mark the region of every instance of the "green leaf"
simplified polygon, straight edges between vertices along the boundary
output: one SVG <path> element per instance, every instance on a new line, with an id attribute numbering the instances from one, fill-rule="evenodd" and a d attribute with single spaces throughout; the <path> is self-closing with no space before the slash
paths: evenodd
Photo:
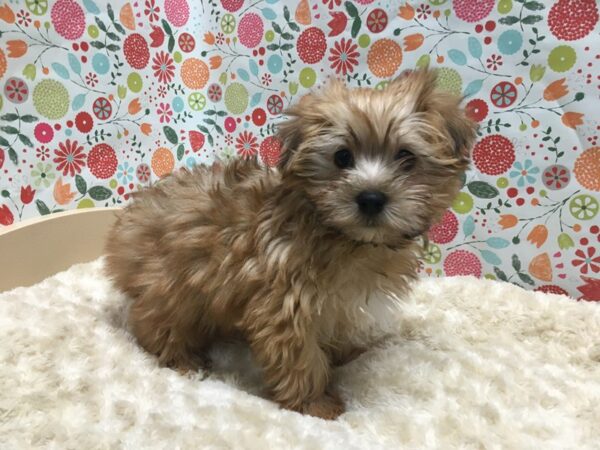
<path id="1" fill-rule="evenodd" d="M 20 117 L 16 114 L 12 113 L 8 113 L 3 115 L 0 117 L 1 120 L 10 122 L 13 121 L 15 121 Z"/>
<path id="2" fill-rule="evenodd" d="M 6 198 L 10 197 L 10 192 L 7 190 L 2 190 L 0 193 L 2 197 Z"/>
<path id="3" fill-rule="evenodd" d="M 209 132 L 208 128 L 202 125 L 197 125 L 197 128 L 201 131 L 206 134 L 209 134 Z"/>
<path id="4" fill-rule="evenodd" d="M 535 283 L 533 279 L 528 275 L 524 273 L 520 273 L 520 272 L 517 274 L 521 280 L 522 281 L 530 285 L 534 285 Z"/>
<path id="5" fill-rule="evenodd" d="M 267 44 L 267 49 L 271 51 L 275 51 L 279 49 L 279 46 L 277 44 L 273 43 L 268 45 Z"/>
<path id="6" fill-rule="evenodd" d="M 11 147 L 9 147 L 8 152 L 10 160 L 12 161 L 14 165 L 18 165 L 18 157 L 16 151 Z"/>
<path id="7" fill-rule="evenodd" d="M 115 18 L 113 10 L 110 4 L 107 4 L 107 11 L 108 15 L 112 22 L 113 20 L 114 22 L 114 18 Z"/>
<path id="8" fill-rule="evenodd" d="M 475 196 L 479 198 L 485 199 L 489 199 L 494 198 L 499 195 L 499 191 L 495 187 L 491 185 L 486 182 L 480 181 L 473 181 L 467 184 L 468 190 Z"/>
<path id="9" fill-rule="evenodd" d="M 75 179 L 75 183 L 78 190 L 82 195 L 85 195 L 87 191 L 87 184 L 85 180 L 82 176 L 76 174 Z"/>
<path id="10" fill-rule="evenodd" d="M 35 202 L 37 209 L 41 216 L 42 215 L 46 215 L 50 214 L 50 211 L 46 204 L 41 200 L 37 199 Z"/>
<path id="11" fill-rule="evenodd" d="M 91 188 L 90 188 L 88 192 L 90 196 L 93 200 L 100 201 L 105 200 L 111 197 L 112 195 L 112 191 L 102 186 L 95 186 Z"/>
<path id="12" fill-rule="evenodd" d="M 18 139 L 25 145 L 29 147 L 33 147 L 33 143 L 31 141 L 26 135 L 22 134 L 18 134 Z"/>
<path id="13" fill-rule="evenodd" d="M 164 19 L 163 18 L 161 22 L 163 26 L 163 28 L 168 35 L 171 36 L 173 35 L 172 30 L 168 22 Z"/>
<path id="14" fill-rule="evenodd" d="M 296 23 L 292 22 L 288 22 L 288 25 L 293 31 L 298 32 L 300 31 L 300 28 Z"/>
<path id="15" fill-rule="evenodd" d="M 173 36 L 170 36 L 168 42 L 168 49 L 169 53 L 173 52 L 175 44 L 175 40 Z"/>
<path id="16" fill-rule="evenodd" d="M 542 10 L 545 8 L 543 4 L 539 2 L 535 1 L 528 1 L 523 4 L 524 8 L 530 10 L 534 11 L 537 10 Z"/>
<path id="17" fill-rule="evenodd" d="M 93 47 L 97 49 L 101 49 L 105 48 L 105 46 L 102 42 L 98 41 L 91 41 L 90 44 Z"/>
<path id="18" fill-rule="evenodd" d="M 116 34 L 111 32 L 107 32 L 107 34 L 106 34 L 108 38 L 114 41 L 119 41 L 122 39 Z"/>
<path id="19" fill-rule="evenodd" d="M 180 144 L 177 149 L 177 158 L 178 162 L 179 160 L 180 162 L 184 155 L 184 150 L 185 148 L 183 144 Z"/>
<path id="20" fill-rule="evenodd" d="M 281 34 L 282 32 L 281 28 L 277 22 L 272 22 L 271 24 L 273 29 L 277 34 Z"/>
<path id="21" fill-rule="evenodd" d="M 113 24 L 118 32 L 122 34 L 126 34 L 126 32 L 125 30 L 119 23 L 113 22 Z"/>
<path id="22" fill-rule="evenodd" d="M 280 47 L 282 51 L 288 51 L 292 49 L 293 48 L 293 44 L 289 43 L 285 43 L 287 44 L 284 44 Z"/>
<path id="23" fill-rule="evenodd" d="M 344 5 L 350 17 L 358 17 L 359 14 L 357 9 L 355 5 L 349 1 L 346 1 Z"/>
<path id="24" fill-rule="evenodd" d="M 352 25 L 351 32 L 351 36 L 355 39 L 360 31 L 360 30 L 362 23 L 361 19 L 357 16 L 354 20 Z"/>
<path id="25" fill-rule="evenodd" d="M 515 16 L 507 16 L 499 19 L 499 23 L 506 25 L 512 25 L 518 22 L 519 22 L 519 18 Z"/>
<path id="26" fill-rule="evenodd" d="M 95 21 L 99 29 L 105 32 L 106 32 L 107 29 L 105 24 L 103 23 L 101 19 L 96 16 L 95 19 Z"/>
<path id="27" fill-rule="evenodd" d="M 106 46 L 107 49 L 112 52 L 116 52 L 116 51 L 120 50 L 120 46 L 119 46 L 115 44 L 110 44 Z"/>
<path id="28" fill-rule="evenodd" d="M 512 258 L 512 266 L 516 272 L 519 272 L 521 268 L 521 263 L 517 255 L 513 253 Z"/>
<path id="29" fill-rule="evenodd" d="M 285 33 L 281 33 L 281 37 L 286 40 L 293 40 L 294 38 L 294 37 L 291 33 L 283 32 Z"/>
<path id="30" fill-rule="evenodd" d="M 0 129 L 1 130 L 6 133 L 12 135 L 18 134 L 19 132 L 20 131 L 16 128 L 12 126 L 2 126 Z"/>
<path id="31" fill-rule="evenodd" d="M 38 118 L 32 115 L 24 115 L 22 116 L 21 117 L 21 121 L 22 121 L 26 123 L 32 123 L 38 121 Z"/>
<path id="32" fill-rule="evenodd" d="M 170 143 L 174 145 L 178 143 L 178 136 L 176 132 L 172 128 L 168 126 L 164 126 L 163 129 L 165 136 Z"/>
<path id="33" fill-rule="evenodd" d="M 0 146 L 7 147 L 10 145 L 9 143 L 4 137 L 0 136 Z"/>
<path id="34" fill-rule="evenodd" d="M 538 22 L 544 19 L 542 18 L 544 17 L 537 15 L 531 15 L 523 18 L 521 21 L 523 24 L 527 24 L 530 25 Z"/>
<path id="35" fill-rule="evenodd" d="M 286 22 L 289 22 L 290 18 L 290 12 L 287 6 L 284 6 L 284 18 Z"/>
<path id="36" fill-rule="evenodd" d="M 508 281 L 508 279 L 505 273 L 497 267 L 494 267 L 494 271 L 499 280 L 504 281 Z"/>

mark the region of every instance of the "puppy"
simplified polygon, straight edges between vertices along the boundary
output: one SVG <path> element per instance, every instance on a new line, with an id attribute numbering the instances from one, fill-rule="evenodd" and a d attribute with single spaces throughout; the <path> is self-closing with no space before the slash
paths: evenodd
<path id="1" fill-rule="evenodd" d="M 251 347 L 273 399 L 285 408 L 332 420 L 344 411 L 343 403 L 329 384 L 332 365 L 342 363 L 358 353 L 354 338 L 366 298 L 377 292 L 405 294 L 417 272 L 419 246 L 415 241 L 438 220 L 458 192 L 476 130 L 459 106 L 459 98 L 437 90 L 434 71 L 414 71 L 391 82 L 385 90 L 349 89 L 339 82 L 332 82 L 322 93 L 308 95 L 288 111 L 289 120 L 278 127 L 283 151 L 276 170 L 262 167 L 254 160 L 236 160 L 224 166 L 202 167 L 177 172 L 135 196 L 133 202 L 123 210 L 107 241 L 107 270 L 117 287 L 133 299 L 128 320 L 138 342 L 164 365 L 180 369 L 198 369 L 208 346 L 217 338 L 242 335 Z"/>

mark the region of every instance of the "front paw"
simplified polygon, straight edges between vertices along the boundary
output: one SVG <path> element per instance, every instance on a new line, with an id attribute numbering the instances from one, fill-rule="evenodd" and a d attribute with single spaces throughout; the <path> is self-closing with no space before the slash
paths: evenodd
<path id="1" fill-rule="evenodd" d="M 334 420 L 345 412 L 345 407 L 343 402 L 337 394 L 333 393 L 327 393 L 315 400 L 304 404 L 300 412 L 309 415 L 327 420 Z"/>

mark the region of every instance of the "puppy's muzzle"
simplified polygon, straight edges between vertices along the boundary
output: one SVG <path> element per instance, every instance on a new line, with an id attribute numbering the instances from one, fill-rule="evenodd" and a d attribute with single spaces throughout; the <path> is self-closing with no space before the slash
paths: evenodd
<path id="1" fill-rule="evenodd" d="M 369 190 L 371 191 L 363 191 L 358 194 L 356 199 L 360 212 L 365 215 L 369 217 L 373 217 L 382 212 L 387 202 L 387 198 L 385 194 L 379 191 Z"/>

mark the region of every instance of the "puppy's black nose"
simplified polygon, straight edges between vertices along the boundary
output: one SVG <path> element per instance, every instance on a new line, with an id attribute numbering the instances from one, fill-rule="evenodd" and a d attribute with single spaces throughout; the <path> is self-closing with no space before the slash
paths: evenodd
<path id="1" fill-rule="evenodd" d="M 364 191 L 359 193 L 356 199 L 360 211 L 364 214 L 368 216 L 373 216 L 380 213 L 383 209 L 386 202 L 387 202 L 387 198 L 383 192 L 377 191 Z"/>

